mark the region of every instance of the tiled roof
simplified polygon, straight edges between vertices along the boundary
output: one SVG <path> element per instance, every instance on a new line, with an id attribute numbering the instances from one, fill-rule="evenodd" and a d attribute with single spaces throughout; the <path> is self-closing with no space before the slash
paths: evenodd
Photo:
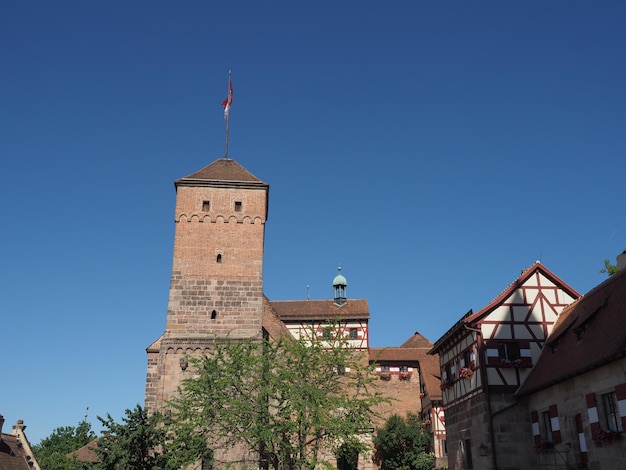
<path id="1" fill-rule="evenodd" d="M 424 337 L 417 331 L 399 347 L 404 348 L 427 348 L 428 350 L 433 347 L 433 343 Z"/>
<path id="2" fill-rule="evenodd" d="M 98 462 L 99 460 L 95 451 L 98 445 L 98 437 L 79 449 L 71 453 L 70 457 L 75 459 L 80 462 Z"/>
<path id="3" fill-rule="evenodd" d="M 420 348 L 411 348 L 392 347 L 388 348 L 370 348 L 369 353 L 369 360 L 372 362 L 384 363 L 382 362 L 392 362 L 396 363 L 405 362 L 419 362 L 420 358 L 424 355 L 424 350 Z"/>
<path id="4" fill-rule="evenodd" d="M 546 342 L 537 363 L 520 389 L 517 394 L 526 394 L 544 388 L 625 356 L 626 352 L 626 269 L 622 269 L 563 310 Z"/>
<path id="5" fill-rule="evenodd" d="M 263 327 L 270 337 L 271 339 L 275 340 L 284 335 L 289 335 L 290 333 L 286 326 L 279 318 L 274 310 L 270 301 L 264 296 L 263 301 Z"/>
<path id="6" fill-rule="evenodd" d="M 264 183 L 259 179 L 234 160 L 227 158 L 220 158 L 198 171 L 176 181 L 176 184 L 187 181 L 197 181 L 201 180 L 210 181 L 224 181 L 235 182 Z"/>
<path id="7" fill-rule="evenodd" d="M 356 320 L 369 319 L 369 310 L 367 300 L 361 299 L 350 299 L 341 307 L 334 304 L 333 300 L 306 300 L 284 301 L 270 301 L 271 306 L 282 321 L 315 320 L 331 320 L 335 319 L 344 320 Z"/>
<path id="8" fill-rule="evenodd" d="M 28 470 L 29 468 L 26 462 L 27 456 L 22 445 L 16 435 L 2 433 L 0 436 L 0 470 Z"/>

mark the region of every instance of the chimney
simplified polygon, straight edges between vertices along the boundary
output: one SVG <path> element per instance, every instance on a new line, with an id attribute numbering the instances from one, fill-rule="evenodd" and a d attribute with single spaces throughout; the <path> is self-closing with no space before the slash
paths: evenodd
<path id="1" fill-rule="evenodd" d="M 620 271 L 626 268 L 626 250 L 624 250 L 621 254 L 617 256 L 617 262 L 618 270 L 620 270 Z"/>
<path id="2" fill-rule="evenodd" d="M 2 433 L 3 425 L 5 421 L 4 416 L 0 414 L 0 436 Z"/>

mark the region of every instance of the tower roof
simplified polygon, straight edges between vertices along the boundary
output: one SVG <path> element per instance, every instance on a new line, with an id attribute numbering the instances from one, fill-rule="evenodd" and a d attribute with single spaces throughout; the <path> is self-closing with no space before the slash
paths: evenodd
<path id="1" fill-rule="evenodd" d="M 229 158 L 220 158 L 211 163 L 198 171 L 182 178 L 176 180 L 175 184 L 178 185 L 187 183 L 196 184 L 214 184 L 220 182 L 227 182 L 231 184 L 235 184 L 267 186 L 268 185 L 259 179 L 234 160 Z"/>
<path id="2" fill-rule="evenodd" d="M 341 266 L 339 266 L 338 269 L 339 273 L 337 274 L 333 280 L 333 286 L 347 286 L 347 281 L 345 277 L 341 274 Z"/>

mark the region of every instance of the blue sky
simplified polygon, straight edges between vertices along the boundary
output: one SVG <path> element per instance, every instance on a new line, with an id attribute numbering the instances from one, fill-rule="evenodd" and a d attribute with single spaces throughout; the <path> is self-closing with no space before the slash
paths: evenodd
<path id="1" fill-rule="evenodd" d="M 89 419 L 98 431 L 96 415 L 120 418 L 125 410 L 143 402 L 147 346 L 163 332 L 165 321 L 173 244 L 174 179 L 193 173 L 224 154 L 224 122 L 221 104 L 226 95 L 228 70 L 232 70 L 234 102 L 231 112 L 229 155 L 271 186 L 264 259 L 265 293 L 272 300 L 305 299 L 309 285 L 312 299 L 330 298 L 338 262 L 348 281 L 348 297 L 369 299 L 371 346 L 398 346 L 417 330 L 433 342 L 467 311 L 484 306 L 537 259 L 582 294 L 605 279 L 598 271 L 626 247 L 624 207 L 626 129 L 626 3 L 621 1 L 375 1 L 91 2 L 59 1 L 4 2 L 0 16 L 0 88 L 2 249 L 1 344 L 3 368 L 0 405 L 7 427 L 24 418 L 33 444 L 60 426 L 77 425 L 89 407 Z"/>

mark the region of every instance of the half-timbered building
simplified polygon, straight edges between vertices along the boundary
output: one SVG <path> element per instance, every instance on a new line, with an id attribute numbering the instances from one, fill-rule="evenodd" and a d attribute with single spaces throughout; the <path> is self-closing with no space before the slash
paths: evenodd
<path id="1" fill-rule="evenodd" d="M 562 311 L 537 363 L 517 394 L 527 413 L 530 424 L 525 427 L 530 435 L 521 445 L 529 457 L 528 465 L 534 464 L 534 468 L 567 469 L 572 468 L 618 470 L 626 468 L 626 443 L 623 437 L 626 423 L 626 252 L 618 257 L 619 271 Z"/>
<path id="2" fill-rule="evenodd" d="M 470 310 L 436 342 L 430 353 L 439 355 L 441 388 L 445 415 L 449 468 L 455 470 L 469 468 L 493 469 L 502 468 L 529 468 L 518 464 L 520 459 L 518 442 L 526 436 L 528 417 L 516 407 L 515 393 L 523 382 L 538 359 L 546 340 L 563 309 L 579 297 L 578 293 L 540 263 L 536 262 L 487 305 L 476 312 Z"/>

